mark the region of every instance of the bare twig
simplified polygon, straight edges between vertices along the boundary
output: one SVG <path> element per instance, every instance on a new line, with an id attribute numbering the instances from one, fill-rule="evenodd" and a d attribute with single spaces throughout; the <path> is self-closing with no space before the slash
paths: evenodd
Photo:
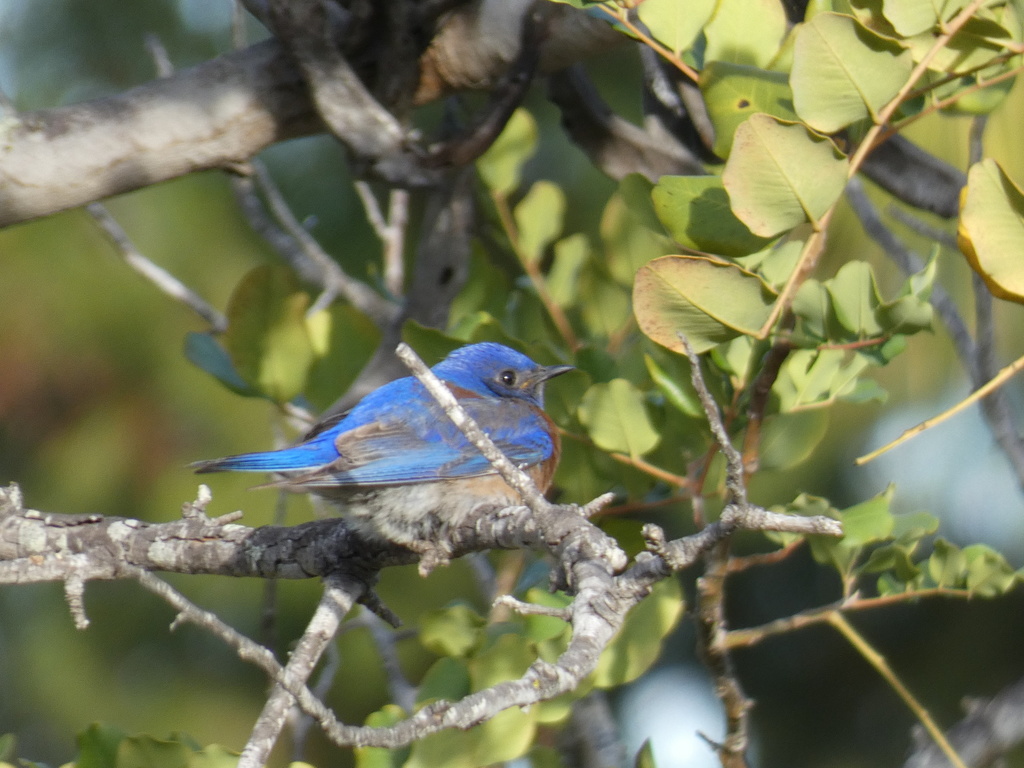
<path id="1" fill-rule="evenodd" d="M 302 225 L 291 210 L 266 168 L 259 160 L 250 164 L 252 171 L 251 176 L 234 176 L 232 183 L 242 208 L 254 230 L 264 238 L 289 264 L 302 279 L 319 287 L 323 292 L 310 311 L 326 307 L 339 295 L 382 327 L 394 319 L 398 311 L 397 305 L 381 296 L 367 285 L 346 273 L 336 261 L 330 257 Z M 256 192 L 257 188 L 263 196 L 273 218 L 268 216 Z"/>
<path id="2" fill-rule="evenodd" d="M 167 51 L 160 37 L 154 33 L 149 33 L 144 36 L 144 41 L 146 48 L 154 62 L 158 78 L 167 78 L 174 74 L 174 68 Z"/>
<path id="3" fill-rule="evenodd" d="M 324 594 L 302 637 L 291 655 L 282 676 L 290 681 L 304 683 L 309 677 L 327 646 L 333 639 L 344 616 L 366 588 L 365 584 L 337 577 L 329 577 L 325 582 Z M 280 683 L 276 683 L 252 731 L 239 759 L 239 768 L 261 768 L 265 765 L 286 721 L 289 709 L 294 699 L 291 693 Z"/>
<path id="4" fill-rule="evenodd" d="M 522 615 L 536 615 L 553 617 L 569 622 L 572 616 L 571 609 L 524 602 L 519 600 L 511 595 L 505 594 L 498 597 L 494 600 L 494 604 L 504 606 Z"/>
<path id="5" fill-rule="evenodd" d="M 392 700 L 408 713 L 412 713 L 415 707 L 417 690 L 410 682 L 402 670 L 397 648 L 395 630 L 372 612 L 364 608 L 357 620 L 369 630 L 382 662 Z"/>
<path id="6" fill-rule="evenodd" d="M 726 460 L 727 470 L 726 484 L 731 496 L 731 501 L 741 507 L 747 505 L 747 495 L 744 477 L 743 459 L 730 440 L 717 405 L 706 385 L 702 374 L 700 358 L 686 337 L 681 332 L 679 336 L 691 366 L 691 380 L 703 407 L 711 430 Z"/>
<path id="7" fill-rule="evenodd" d="M 396 297 L 403 295 L 405 278 L 404 257 L 406 228 L 408 221 L 409 191 L 399 188 L 390 189 L 388 215 L 385 219 L 379 203 L 368 183 L 357 179 L 354 185 L 366 212 L 367 218 L 381 242 L 383 247 L 383 278 L 384 284 L 391 296 Z"/>
<path id="8" fill-rule="evenodd" d="M 227 327 L 226 318 L 195 292 L 163 268 L 155 264 L 139 252 L 125 232 L 102 204 L 93 202 L 85 207 L 88 212 L 100 227 L 128 265 L 165 294 L 182 303 L 205 320 L 215 332 L 223 332 Z"/>

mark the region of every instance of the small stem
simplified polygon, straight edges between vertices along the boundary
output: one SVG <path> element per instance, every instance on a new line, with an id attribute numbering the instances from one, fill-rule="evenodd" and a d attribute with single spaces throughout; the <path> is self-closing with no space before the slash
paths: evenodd
<path id="1" fill-rule="evenodd" d="M 521 266 L 531 282 L 552 321 L 570 350 L 576 350 L 580 345 L 568 319 L 548 290 L 544 276 L 537 261 L 527 258 L 520 248 L 518 232 L 507 198 L 501 192 L 494 192 L 492 196 L 500 221 L 515 254 Z"/>
<path id="2" fill-rule="evenodd" d="M 938 53 L 957 33 L 973 15 L 987 0 L 973 0 L 970 4 L 963 8 L 959 14 L 946 25 L 942 33 L 936 37 L 935 41 L 919 62 L 898 92 L 879 112 L 874 124 L 868 131 L 850 160 L 848 177 L 852 178 L 859 170 L 867 156 L 887 135 L 883 136 L 883 132 L 895 112 L 906 100 L 918 81 L 925 75 L 932 60 Z"/>
<path id="3" fill-rule="evenodd" d="M 863 636 L 858 633 L 839 611 L 834 611 L 828 617 L 829 621 L 876 670 L 896 692 L 925 728 L 955 768 L 968 768 L 962 760 L 924 706 L 919 703 L 894 672 L 885 659 Z"/>
<path id="4" fill-rule="evenodd" d="M 699 82 L 699 73 L 683 61 L 680 57 L 635 25 L 629 18 L 629 10 L 618 6 L 610 7 L 605 4 L 601 4 L 596 7 L 626 28 L 642 42 L 660 55 L 678 69 L 695 84 Z"/>

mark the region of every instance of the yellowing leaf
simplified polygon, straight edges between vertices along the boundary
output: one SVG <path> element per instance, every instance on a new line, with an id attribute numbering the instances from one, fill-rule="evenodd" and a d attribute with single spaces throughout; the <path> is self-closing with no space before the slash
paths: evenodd
<path id="1" fill-rule="evenodd" d="M 993 294 L 1007 300 L 1024 303 L 1024 193 L 1005 173 L 995 160 L 987 159 L 974 165 L 969 171 L 967 186 L 963 192 L 958 237 L 961 248 L 971 265 L 984 280 Z"/>

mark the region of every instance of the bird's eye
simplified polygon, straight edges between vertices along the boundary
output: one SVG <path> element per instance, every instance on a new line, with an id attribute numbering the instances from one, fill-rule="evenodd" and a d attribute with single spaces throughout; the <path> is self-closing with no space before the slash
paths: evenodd
<path id="1" fill-rule="evenodd" d="M 500 373 L 498 377 L 502 384 L 506 386 L 514 386 L 517 380 L 516 373 L 512 370 L 505 370 Z"/>

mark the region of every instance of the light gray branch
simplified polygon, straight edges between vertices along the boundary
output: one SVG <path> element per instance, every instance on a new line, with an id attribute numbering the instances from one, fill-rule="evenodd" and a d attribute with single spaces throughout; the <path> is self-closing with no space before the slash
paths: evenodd
<path id="1" fill-rule="evenodd" d="M 229 168 L 245 163 L 271 144 L 326 129 L 310 97 L 303 73 L 278 39 L 270 39 L 114 95 L 84 103 L 11 115 L 0 124 L 0 227 L 61 211 L 201 170 Z M 420 81 L 413 101 L 420 105 L 463 89 L 488 90 L 498 82 L 518 55 L 523 17 L 533 5 L 532 0 L 478 0 L 445 13 L 428 48 L 419 61 Z M 540 55 L 540 70 L 547 73 L 626 40 L 609 25 L 568 6 L 552 6 Z M 351 135 L 371 141 L 358 127 L 369 124 L 366 112 L 345 101 L 336 108 L 347 111 L 346 122 L 356 124 Z M 393 148 L 402 140 L 385 117 L 380 148 Z"/>
<path id="2" fill-rule="evenodd" d="M 185 305 L 208 323 L 213 331 L 219 333 L 227 330 L 227 320 L 223 315 L 198 294 L 167 271 L 140 253 L 123 229 L 103 205 L 99 203 L 92 203 L 85 208 L 114 246 L 120 253 L 126 264 L 166 295 Z"/>

